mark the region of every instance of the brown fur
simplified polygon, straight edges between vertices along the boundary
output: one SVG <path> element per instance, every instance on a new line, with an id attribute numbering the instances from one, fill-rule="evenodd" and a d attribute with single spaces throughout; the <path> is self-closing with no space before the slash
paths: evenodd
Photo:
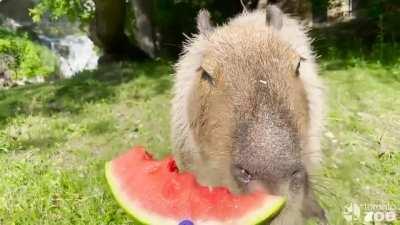
<path id="1" fill-rule="evenodd" d="M 198 21 L 207 33 L 199 34 L 189 46 L 177 65 L 177 72 L 173 110 L 172 130 L 175 153 L 180 169 L 193 171 L 202 184 L 213 186 L 226 186 L 235 192 L 249 191 L 250 185 L 240 181 L 240 174 L 244 168 L 251 176 L 253 181 L 260 183 L 273 192 L 288 196 L 289 201 L 285 209 L 273 223 L 289 225 L 302 223 L 303 218 L 316 215 L 323 217 L 323 213 L 316 202 L 309 187 L 307 175 L 312 169 L 312 154 L 308 154 L 318 148 L 318 141 L 310 137 L 318 131 L 321 116 L 315 106 L 319 107 L 318 92 L 311 89 L 310 84 L 318 84 L 314 71 L 314 60 L 308 46 L 301 50 L 278 30 L 267 26 L 264 13 L 264 22 L 256 20 L 259 14 L 244 15 L 224 26 L 213 29 L 205 28 L 208 21 Z M 294 21 L 285 17 L 281 24 L 278 18 L 272 18 L 275 24 L 282 25 L 298 26 Z M 299 44 L 308 45 L 300 27 L 292 27 L 294 33 L 305 40 Z M 304 68 L 297 70 L 299 61 Z M 200 20 L 208 17 L 199 15 Z M 313 209 L 305 210 L 305 206 Z M 302 63 L 304 56 L 307 60 Z M 248 23 L 253 20 L 257 23 Z"/>

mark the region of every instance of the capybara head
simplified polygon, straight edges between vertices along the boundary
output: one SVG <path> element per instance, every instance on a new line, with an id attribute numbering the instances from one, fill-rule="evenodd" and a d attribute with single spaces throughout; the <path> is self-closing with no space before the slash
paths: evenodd
<path id="1" fill-rule="evenodd" d="M 318 120 L 314 108 L 318 94 L 312 93 L 311 86 L 318 86 L 312 53 L 305 36 L 299 35 L 305 42 L 296 42 L 307 46 L 296 46 L 286 35 L 304 34 L 297 22 L 288 18 L 275 6 L 267 6 L 267 12 L 245 13 L 226 25 L 214 28 L 209 19 L 209 14 L 205 11 L 200 12 L 198 18 L 198 28 L 200 32 L 196 40 L 186 50 L 177 66 L 177 80 L 173 105 L 173 134 L 178 162 L 180 166 L 197 174 L 202 182 L 209 185 L 226 185 L 236 192 L 247 192 L 257 188 L 263 188 L 274 194 L 289 196 L 288 204 L 280 223 L 290 225 L 293 218 L 313 216 L 323 217 L 323 212 L 316 202 L 310 189 L 308 175 L 312 162 L 310 158 L 315 148 L 312 137 L 317 130 L 314 119 Z M 185 87 L 179 86 L 183 84 L 179 77 L 180 73 L 187 73 Z M 188 65 L 195 67 L 189 73 Z M 187 103 L 177 103 L 183 100 Z M 294 23 L 297 27 L 291 28 Z M 302 224 L 294 221 L 293 224 Z"/>

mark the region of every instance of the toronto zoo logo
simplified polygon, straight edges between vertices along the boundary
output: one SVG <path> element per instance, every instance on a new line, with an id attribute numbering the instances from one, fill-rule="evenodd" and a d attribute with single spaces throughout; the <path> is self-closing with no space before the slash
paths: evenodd
<path id="1" fill-rule="evenodd" d="M 351 203 L 346 205 L 343 212 L 344 219 L 348 222 L 361 222 L 365 223 L 374 222 L 391 222 L 398 221 L 399 217 L 399 207 L 395 207 L 389 204 L 362 204 L 360 205 L 355 203 Z"/>

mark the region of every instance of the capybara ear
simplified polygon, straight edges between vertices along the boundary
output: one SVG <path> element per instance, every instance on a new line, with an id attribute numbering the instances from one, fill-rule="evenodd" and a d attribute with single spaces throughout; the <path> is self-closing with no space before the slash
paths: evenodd
<path id="1" fill-rule="evenodd" d="M 278 30 L 279 30 L 282 28 L 283 22 L 283 14 L 281 10 L 275 5 L 268 5 L 266 8 L 266 22 L 268 26 L 271 26 Z"/>
<path id="2" fill-rule="evenodd" d="M 197 19 L 197 27 L 199 31 L 200 34 L 206 34 L 213 31 L 213 27 L 211 23 L 210 17 L 211 17 L 209 12 L 207 10 L 203 9 L 201 9 L 198 14 Z"/>

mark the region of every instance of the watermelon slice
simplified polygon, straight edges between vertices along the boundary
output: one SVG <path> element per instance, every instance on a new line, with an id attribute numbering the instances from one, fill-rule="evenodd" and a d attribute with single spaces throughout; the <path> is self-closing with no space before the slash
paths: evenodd
<path id="1" fill-rule="evenodd" d="M 174 160 L 170 156 L 160 161 L 154 160 L 142 147 L 137 147 L 111 161 L 106 164 L 106 178 L 115 197 L 122 207 L 137 220 L 144 224 L 155 225 L 176 225 L 183 224 L 206 225 L 248 225 L 259 224 L 270 220 L 278 213 L 285 203 L 285 198 L 271 195 L 260 191 L 245 195 L 235 195 L 229 192 L 228 189 L 220 187 L 214 188 L 205 187 L 198 184 L 192 174 L 188 173 L 179 173 Z"/>

